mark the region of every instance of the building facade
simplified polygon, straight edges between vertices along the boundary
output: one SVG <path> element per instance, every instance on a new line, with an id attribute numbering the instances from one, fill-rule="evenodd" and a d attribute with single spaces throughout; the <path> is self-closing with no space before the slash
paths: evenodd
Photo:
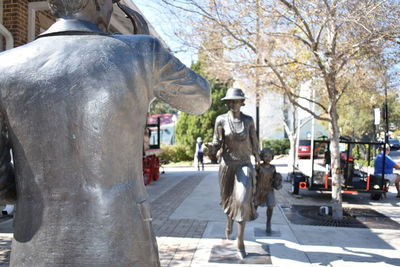
<path id="1" fill-rule="evenodd" d="M 52 16 L 47 1 L 39 0 L 0 0 L 0 51 L 23 45 L 34 40 L 37 35 L 46 30 L 55 22 L 55 17 Z M 133 32 L 133 27 L 125 15 L 119 8 L 115 6 L 110 25 L 109 33 L 114 33 L 129 34 Z M 132 0 L 122 0 L 121 2 L 133 9 L 139 12 L 139 10 Z M 157 37 L 159 37 L 153 27 L 149 24 L 151 34 Z"/>
<path id="2" fill-rule="evenodd" d="M 259 114 L 259 126 L 260 124 L 259 134 L 260 140 L 286 138 L 287 136 L 284 129 L 284 120 L 290 121 L 294 119 L 291 115 L 292 111 L 287 99 L 285 99 L 284 95 L 280 93 L 272 91 L 264 91 L 260 97 Z M 320 121 L 315 120 L 314 127 L 312 127 L 312 116 L 305 111 L 298 109 L 297 114 L 297 119 L 300 119 L 301 125 L 299 135 L 299 139 L 311 139 L 312 131 L 314 129 L 314 138 L 328 135 L 324 126 Z M 249 82 L 234 81 L 234 87 L 242 88 L 247 98 L 244 107 L 242 107 L 242 112 L 253 117 L 256 121 L 256 96 L 254 88 L 248 86 Z M 309 88 L 301 88 L 302 96 L 310 98 L 310 92 Z M 301 102 L 301 104 L 311 109 L 308 102 Z"/>

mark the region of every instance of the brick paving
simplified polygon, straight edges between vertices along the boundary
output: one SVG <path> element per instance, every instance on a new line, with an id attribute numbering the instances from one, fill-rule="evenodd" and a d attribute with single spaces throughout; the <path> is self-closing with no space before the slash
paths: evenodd
<path id="1" fill-rule="evenodd" d="M 153 228 L 157 237 L 161 264 L 162 267 L 173 266 L 190 266 L 194 254 L 197 248 L 199 242 L 207 225 L 207 221 L 202 221 L 187 219 L 172 220 L 168 218 L 192 192 L 195 188 L 204 178 L 204 173 L 200 172 L 189 176 L 154 200 L 152 202 Z M 10 258 L 12 234 L 0 234 L 0 267 L 8 266 Z"/>
<path id="2" fill-rule="evenodd" d="M 161 266 L 165 267 L 170 266 L 190 266 L 195 252 L 205 229 L 207 225 L 207 221 L 203 221 L 188 219 L 184 219 L 174 220 L 169 218 L 172 214 L 179 206 L 192 192 L 195 188 L 204 178 L 204 173 L 200 172 L 188 177 L 164 193 L 152 202 L 153 222 L 153 228 L 157 237 Z"/>
<path id="3" fill-rule="evenodd" d="M 203 222 L 195 220 L 186 219 L 176 220 L 170 220 L 169 217 L 190 194 L 194 189 L 202 180 L 204 175 L 200 173 L 189 176 L 185 179 L 163 194 L 151 203 L 152 204 L 153 226 L 156 236 L 189 237 L 197 238 L 202 235 L 207 222 Z"/>

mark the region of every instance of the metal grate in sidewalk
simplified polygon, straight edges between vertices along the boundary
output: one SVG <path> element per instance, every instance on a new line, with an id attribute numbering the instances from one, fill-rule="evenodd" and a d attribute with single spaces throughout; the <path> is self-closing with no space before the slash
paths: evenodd
<path id="1" fill-rule="evenodd" d="M 396 230 L 399 229 L 400 225 L 388 217 L 372 209 L 364 208 L 344 208 L 343 211 L 344 215 L 342 220 L 336 220 L 331 217 L 331 215 L 325 216 L 319 215 L 319 206 L 297 205 L 286 206 L 282 205 L 282 210 L 289 221 L 294 224 L 322 226 L 341 227 L 364 228 L 392 229 Z"/>

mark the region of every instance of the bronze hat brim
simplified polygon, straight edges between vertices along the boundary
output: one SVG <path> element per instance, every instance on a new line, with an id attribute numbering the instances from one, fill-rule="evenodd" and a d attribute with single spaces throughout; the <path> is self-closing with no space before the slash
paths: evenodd
<path id="1" fill-rule="evenodd" d="M 247 99 L 247 97 L 237 96 L 232 96 L 230 97 L 224 97 L 220 100 L 239 100 L 237 99 L 243 100 Z"/>

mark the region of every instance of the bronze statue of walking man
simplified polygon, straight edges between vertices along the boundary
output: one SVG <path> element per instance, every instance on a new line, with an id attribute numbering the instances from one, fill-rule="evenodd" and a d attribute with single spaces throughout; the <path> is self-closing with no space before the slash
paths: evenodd
<path id="1" fill-rule="evenodd" d="M 221 149 L 221 160 L 219 170 L 220 195 L 221 199 L 220 205 L 227 216 L 227 223 L 225 231 L 226 238 L 229 239 L 232 232 L 233 220 L 238 223 L 237 245 L 239 257 L 244 258 L 246 254 L 244 243 L 244 236 L 245 222 L 257 219 L 257 214 L 253 200 L 256 186 L 255 171 L 251 162 L 251 154 L 255 157 L 257 165 L 260 161 L 259 154 L 259 143 L 256 134 L 254 122 L 252 118 L 242 113 L 239 108 L 244 105 L 245 97 L 241 89 L 237 88 L 230 88 L 223 99 L 229 108 L 228 113 L 218 116 L 215 123 L 215 128 L 213 142 L 208 145 L 216 149 Z"/>
<path id="2" fill-rule="evenodd" d="M 13 167 L 15 171 L 16 195 L 16 209 L 10 266 L 159 266 L 157 246 L 151 223 L 148 197 L 143 184 L 142 167 L 143 134 L 149 103 L 156 97 L 183 111 L 194 114 L 201 114 L 210 107 L 210 90 L 207 82 L 186 67 L 164 49 L 157 39 L 142 35 L 112 35 L 106 34 L 113 8 L 113 0 L 49 0 L 51 11 L 60 19 L 33 42 L 0 54 L 0 99 L 1 153 L 0 195 L 8 199 L 13 193 Z M 14 166 L 10 165 L 9 147 L 13 153 Z"/>

